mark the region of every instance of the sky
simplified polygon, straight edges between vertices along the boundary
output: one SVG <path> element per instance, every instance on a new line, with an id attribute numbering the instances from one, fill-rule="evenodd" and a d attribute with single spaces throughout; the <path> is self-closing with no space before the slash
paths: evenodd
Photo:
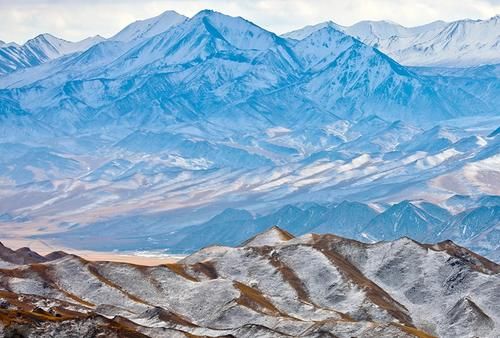
<path id="1" fill-rule="evenodd" d="M 0 41 L 21 43 L 41 33 L 49 33 L 71 41 L 75 41 L 98 34 L 106 37 L 110 37 L 131 22 L 159 15 L 166 10 L 174 10 L 187 16 L 192 16 L 202 9 L 212 9 L 230 15 L 243 17 L 267 29 L 279 34 L 308 25 L 330 20 L 343 25 L 349 25 L 362 20 L 390 20 L 406 26 L 413 26 L 438 20 L 451 21 L 465 18 L 476 19 L 487 19 L 500 13 L 500 0 L 337 0 L 162 0 L 4 0 L 0 0 Z"/>

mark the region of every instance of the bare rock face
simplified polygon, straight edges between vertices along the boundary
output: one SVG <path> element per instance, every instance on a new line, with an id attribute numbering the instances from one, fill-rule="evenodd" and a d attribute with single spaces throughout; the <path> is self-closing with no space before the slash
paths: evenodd
<path id="1" fill-rule="evenodd" d="M 15 251 L 10 249 L 6 247 L 0 242 L 0 260 L 1 260 L 7 263 L 18 264 L 23 264 L 40 263 L 46 261 L 47 259 L 37 253 L 32 251 L 28 248 L 21 248 Z"/>
<path id="2" fill-rule="evenodd" d="M 72 337 L 91 336 L 124 337 L 415 337 L 494 337 L 499 330 L 500 266 L 449 241 L 431 245 L 423 244 L 404 238 L 395 241 L 366 244 L 332 235 L 306 235 L 295 238 L 276 226 L 236 247 L 207 247 L 174 264 L 147 267 L 124 263 L 90 262 L 73 255 L 58 254 L 47 256 L 40 262 L 12 263 L 0 269 L 0 334 L 9 337 Z"/>

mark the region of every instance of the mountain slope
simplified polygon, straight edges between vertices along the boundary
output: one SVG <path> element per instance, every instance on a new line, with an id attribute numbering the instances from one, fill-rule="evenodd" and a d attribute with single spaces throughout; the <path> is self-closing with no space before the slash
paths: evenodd
<path id="1" fill-rule="evenodd" d="M 103 41 L 82 52 L 71 54 L 0 77 L 0 210 L 2 228 L 14 237 L 38 236 L 72 245 L 107 250 L 165 249 L 191 251 L 213 242 L 233 245 L 275 224 L 294 234 L 334 231 L 357 239 L 372 218 L 403 200 L 417 201 L 393 234 L 389 228 L 397 222 L 397 214 L 383 219 L 379 225 L 390 238 L 406 235 L 436 241 L 434 228 L 455 219 L 436 207 L 423 204 L 424 200 L 449 208 L 453 213 L 480 206 L 499 204 L 494 197 L 500 190 L 498 115 L 500 84 L 497 66 L 492 65 L 463 69 L 407 67 L 331 24 L 315 30 L 300 40 L 282 38 L 241 18 L 204 10 L 188 20 L 172 12 L 131 25 L 118 40 Z M 227 209 L 250 210 L 252 214 L 241 229 L 232 221 L 205 224 L 220 211 Z M 391 34 L 409 32 L 388 23 L 364 23 L 358 30 L 370 29 L 382 39 Z M 466 242 L 486 255 L 494 251 L 495 231 L 480 244 Z M 472 203 L 458 201 L 453 208 L 453 195 L 467 195 Z"/>
<path id="2" fill-rule="evenodd" d="M 108 40 L 126 42 L 133 42 L 137 43 L 141 41 L 166 31 L 170 28 L 183 22 L 187 19 L 185 16 L 179 14 L 174 11 L 166 11 L 158 16 L 144 20 L 140 20 L 130 24 Z"/>
<path id="3" fill-rule="evenodd" d="M 21 331 L 28 336 L 65 336 L 69 331 L 83 335 L 93 331 L 113 337 L 186 337 L 199 336 L 222 337 L 271 337 L 315 337 L 329 335 L 344 337 L 396 336 L 401 337 L 466 337 L 471 336 L 494 337 L 499 324 L 497 307 L 500 284 L 498 265 L 450 242 L 425 245 L 405 239 L 368 245 L 330 235 L 307 235 L 295 238 L 278 228 L 273 228 L 237 247 L 208 247 L 175 263 L 151 267 L 120 263 L 87 261 L 73 255 L 59 255 L 58 259 L 30 265 L 13 265 L 0 269 L 0 333 L 7 334 Z"/>
<path id="4" fill-rule="evenodd" d="M 418 240 L 427 240 L 431 235 L 435 228 L 441 224 L 441 221 L 435 218 L 423 210 L 417 207 L 409 201 L 403 201 L 392 206 L 388 209 L 371 220 L 362 231 L 361 236 L 371 240 L 393 240 L 402 237 L 409 237 Z"/>
<path id="5" fill-rule="evenodd" d="M 460 67 L 475 66 L 487 64 L 495 64 L 500 62 L 500 41 L 497 33 L 500 27 L 500 16 L 497 15 L 487 20 L 461 20 L 448 23 L 437 21 L 426 25 L 408 28 L 395 23 L 384 21 L 362 21 L 351 26 L 341 26 L 331 22 L 327 22 L 303 28 L 283 35 L 284 37 L 301 40 L 313 32 L 329 26 L 359 39 L 365 43 L 380 50 L 404 65 L 410 66 L 429 66 Z"/>
<path id="6" fill-rule="evenodd" d="M 6 74 L 16 70 L 36 66 L 65 55 L 86 50 L 94 45 L 105 40 L 101 36 L 90 37 L 77 42 L 70 42 L 53 36 L 49 34 L 42 34 L 29 40 L 22 46 L 10 44 L 0 46 L 0 75 Z"/>
<path id="7" fill-rule="evenodd" d="M 65 130 L 92 129 L 107 127 L 148 128 L 182 122 L 205 120 L 220 126 L 227 126 L 228 115 L 240 126 L 250 128 L 268 128 L 278 124 L 285 127 L 307 125 L 322 125 L 334 122 L 340 117 L 351 120 L 376 115 L 391 121 L 430 122 L 463 116 L 493 114 L 497 98 L 494 84 L 488 96 L 478 96 L 479 87 L 469 92 L 464 84 L 450 86 L 451 77 L 442 85 L 431 75 L 422 76 L 402 66 L 377 50 L 329 26 L 316 31 L 300 41 L 283 39 L 241 18 L 231 17 L 212 11 L 202 11 L 190 19 L 166 26 L 167 30 L 151 37 L 146 33 L 139 43 L 108 41 L 97 45 L 83 53 L 7 76 L 0 80 L 0 86 L 17 98 L 21 105 L 38 119 Z M 162 18 L 152 18 L 156 22 Z"/>
<path id="8" fill-rule="evenodd" d="M 377 215 L 377 212 L 363 203 L 344 201 L 328 211 L 324 216 L 323 224 L 313 229 L 313 232 L 318 233 L 332 233 L 351 238 L 357 238 L 366 225 Z"/>

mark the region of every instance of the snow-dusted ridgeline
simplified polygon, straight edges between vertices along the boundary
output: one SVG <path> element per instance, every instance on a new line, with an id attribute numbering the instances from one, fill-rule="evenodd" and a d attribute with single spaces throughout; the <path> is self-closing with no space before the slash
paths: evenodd
<path id="1" fill-rule="evenodd" d="M 467 67 L 500 63 L 500 14 L 486 20 L 471 20 L 467 19 L 450 22 L 437 21 L 425 25 L 413 27 L 404 27 L 396 23 L 387 21 L 362 21 L 351 26 L 342 26 L 330 21 L 310 26 L 284 34 L 285 37 L 301 40 L 313 32 L 326 27 L 331 27 L 357 38 L 367 44 L 379 49 L 402 64 L 409 66 Z"/>
<path id="2" fill-rule="evenodd" d="M 498 298 L 500 285 L 499 266 L 449 241 L 431 245 L 418 243 L 407 238 L 368 245 L 331 235 L 306 235 L 296 238 L 276 227 L 236 247 L 208 247 L 175 263 L 152 267 L 110 262 L 90 262 L 76 256 L 59 252 L 26 260 L 27 250 L 12 251 L 0 245 L 0 261 L 5 265 L 0 271 L 0 333 L 24 332 L 28 337 L 55 335 L 101 333 L 111 337 L 185 337 L 200 336 L 221 337 L 229 335 L 236 337 L 314 337 L 328 335 L 347 337 L 397 336 L 402 337 L 495 337 L 499 325 Z"/>
<path id="3" fill-rule="evenodd" d="M 442 29 L 449 24 L 439 22 L 410 30 L 390 23 L 361 23 L 351 35 L 332 23 L 311 29 L 299 39 L 283 38 L 244 19 L 206 10 L 188 19 L 173 12 L 130 24 L 114 37 L 79 51 L 0 77 L 0 221 L 13 236 L 36 232 L 37 236 L 98 227 L 109 235 L 119 226 L 123 236 L 137 235 L 136 226 L 149 235 L 168 234 L 184 225 L 202 224 L 227 207 L 246 209 L 266 215 L 282 206 L 304 202 L 337 203 L 347 200 L 363 202 L 383 210 L 406 200 L 428 200 L 454 214 L 462 213 L 467 224 L 487 216 L 485 210 L 470 218 L 469 201 L 473 208 L 497 206 L 499 162 L 498 108 L 500 101 L 499 69 L 495 64 L 469 68 L 408 68 L 372 46 L 374 42 L 353 37 L 372 30 L 380 40 L 396 35 L 407 36 Z M 388 237 L 400 235 L 423 236 L 438 230 L 483 253 L 496 252 L 491 244 L 495 231 L 473 237 L 460 220 L 445 229 L 440 229 L 442 213 L 426 215 L 410 206 L 399 205 L 401 213 L 371 224 L 376 231 L 364 229 L 366 219 L 357 219 L 355 224 L 333 228 L 338 233 L 367 240 L 378 239 L 373 233 L 384 230 Z M 128 240 L 127 245 L 159 246 L 154 236 Z M 495 20 L 466 22 L 467 27 L 494 27 Z M 123 249 L 121 238 L 114 237 L 105 243 L 111 249 Z M 331 218 L 348 219 L 350 213 L 332 212 Z M 69 46 L 51 41 L 63 51 L 72 52 Z M 412 220 L 421 233 L 400 220 Z M 248 222 L 248 230 L 254 233 L 259 229 Z M 329 224 L 317 224 L 319 230 L 325 231 Z M 184 246 L 195 250 L 194 242 Z"/>

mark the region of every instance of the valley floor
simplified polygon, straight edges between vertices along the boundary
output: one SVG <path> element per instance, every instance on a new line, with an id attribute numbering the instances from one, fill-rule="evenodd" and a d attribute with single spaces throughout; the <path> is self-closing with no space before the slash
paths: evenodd
<path id="1" fill-rule="evenodd" d="M 155 251 L 139 252 L 124 252 L 81 250 L 77 250 L 46 241 L 21 238 L 13 238 L 3 239 L 3 237 L 0 241 L 12 249 L 18 249 L 24 247 L 28 247 L 32 250 L 44 255 L 48 254 L 55 251 L 62 251 L 79 256 L 89 261 L 106 261 L 126 263 L 147 266 L 155 266 L 163 264 L 174 263 L 183 258 L 183 256 L 177 255 L 169 255 Z"/>

